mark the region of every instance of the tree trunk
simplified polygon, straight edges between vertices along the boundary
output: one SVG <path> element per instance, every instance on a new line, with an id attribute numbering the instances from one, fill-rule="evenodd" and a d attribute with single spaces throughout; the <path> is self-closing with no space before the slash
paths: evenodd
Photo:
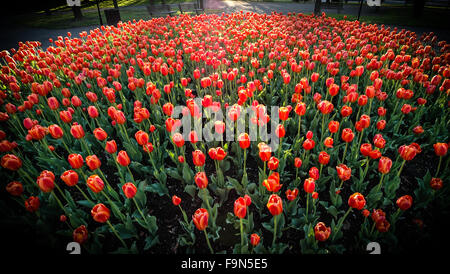
<path id="1" fill-rule="evenodd" d="M 119 9 L 119 7 L 117 1 L 118 0 L 113 0 L 113 4 L 115 9 Z"/>
<path id="2" fill-rule="evenodd" d="M 321 11 L 321 0 L 315 0 L 314 13 L 315 15 L 319 15 L 319 14 Z"/>
<path id="3" fill-rule="evenodd" d="M 74 15 L 74 19 L 77 20 L 81 20 L 83 17 L 81 10 L 81 7 L 77 6 L 72 6 L 72 10 Z"/>

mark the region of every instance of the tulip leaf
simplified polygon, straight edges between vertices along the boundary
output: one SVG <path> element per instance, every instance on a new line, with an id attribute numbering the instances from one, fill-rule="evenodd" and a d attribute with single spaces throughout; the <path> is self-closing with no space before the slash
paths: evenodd
<path id="1" fill-rule="evenodd" d="M 195 185 L 191 184 L 190 185 L 186 185 L 184 189 L 184 191 L 190 195 L 193 199 L 196 197 L 197 187 Z"/>
<path id="2" fill-rule="evenodd" d="M 87 200 L 79 200 L 75 202 L 81 205 L 91 209 L 91 208 L 95 206 L 95 204 L 94 203 Z"/>
<path id="3" fill-rule="evenodd" d="M 165 185 L 158 183 L 154 183 L 145 187 L 145 191 L 152 192 L 157 194 L 160 196 L 168 195 L 168 193 L 169 193 L 167 188 Z"/>

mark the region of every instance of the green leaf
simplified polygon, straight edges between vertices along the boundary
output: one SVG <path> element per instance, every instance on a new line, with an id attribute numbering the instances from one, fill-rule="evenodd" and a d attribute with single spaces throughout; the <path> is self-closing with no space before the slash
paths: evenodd
<path id="1" fill-rule="evenodd" d="M 168 190 L 166 186 L 160 183 L 154 183 L 145 187 L 145 191 L 152 192 L 157 194 L 160 196 L 168 195 Z"/>
<path id="2" fill-rule="evenodd" d="M 189 184 L 191 185 L 186 185 L 184 189 L 184 191 L 190 195 L 193 199 L 196 197 L 197 187 L 195 185 Z"/>

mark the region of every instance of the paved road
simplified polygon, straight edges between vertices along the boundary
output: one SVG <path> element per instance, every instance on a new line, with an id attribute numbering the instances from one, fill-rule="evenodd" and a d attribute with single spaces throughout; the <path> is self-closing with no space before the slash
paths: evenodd
<path id="1" fill-rule="evenodd" d="M 0 50 L 13 48 L 18 46 L 18 42 L 27 40 L 34 41 L 41 41 L 44 49 L 49 46 L 48 38 L 56 39 L 59 36 L 66 36 L 69 31 L 74 35 L 86 30 L 98 28 L 100 26 L 83 27 L 64 29 L 54 29 L 32 28 L 22 27 L 13 25 L 9 22 L 7 17 L 2 17 L 0 23 Z M 285 14 L 289 12 L 308 13 L 313 12 L 314 6 L 314 1 L 309 1 L 305 3 L 287 2 L 268 2 L 217 0 L 205 0 L 205 8 L 207 12 L 222 13 L 222 12 L 229 13 L 242 11 L 246 12 L 269 13 L 273 11 L 281 12 Z M 400 27 L 401 28 L 407 28 L 419 34 L 426 32 L 434 31 L 440 40 L 450 41 L 450 31 L 443 29 L 437 29 L 421 27 Z M 352 14 L 356 15 L 358 12 L 358 5 L 345 5 L 341 13 L 346 14 Z M 362 14 L 376 16 L 375 10 L 364 5 L 363 7 Z M 324 8 L 323 11 L 336 13 L 338 11 Z M 129 7 L 132 8 L 140 8 L 138 7 Z"/>

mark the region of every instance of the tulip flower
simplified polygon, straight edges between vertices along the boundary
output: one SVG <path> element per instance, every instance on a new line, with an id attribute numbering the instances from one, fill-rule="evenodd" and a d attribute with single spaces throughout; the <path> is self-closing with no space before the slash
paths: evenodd
<path id="1" fill-rule="evenodd" d="M 93 133 L 96 139 L 100 141 L 105 141 L 108 136 L 107 132 L 101 128 L 97 128 L 95 129 L 94 129 Z"/>
<path id="2" fill-rule="evenodd" d="M 283 209 L 282 201 L 280 197 L 278 195 L 274 194 L 272 194 L 269 198 L 268 202 L 267 203 L 267 207 L 274 218 L 274 227 L 273 240 L 272 245 L 274 246 L 275 244 L 276 238 L 277 232 L 276 234 L 277 224 L 277 216 L 281 214 Z"/>
<path id="3" fill-rule="evenodd" d="M 209 240 L 208 236 L 206 232 L 206 229 L 208 225 L 208 221 L 209 215 L 207 210 L 203 208 L 198 208 L 200 209 L 197 209 L 192 217 L 194 223 L 198 230 L 203 231 L 204 231 L 207 243 L 211 253 L 212 254 L 214 253 L 210 243 Z"/>
<path id="4" fill-rule="evenodd" d="M 277 169 L 279 164 L 279 160 L 274 156 L 270 157 L 270 158 L 267 164 L 267 165 L 270 170 L 275 170 Z"/>
<path id="5" fill-rule="evenodd" d="M 78 182 L 79 178 L 78 174 L 74 171 L 72 170 L 67 170 L 60 176 L 61 178 L 67 186 L 72 187 L 70 186 L 75 186 Z"/>
<path id="6" fill-rule="evenodd" d="M 118 164 L 119 163 L 122 166 L 127 167 L 130 163 L 130 159 L 126 151 L 122 150 L 118 153 L 116 160 Z"/>
<path id="7" fill-rule="evenodd" d="M 331 228 L 326 226 L 323 222 L 320 222 L 316 224 L 314 228 L 315 239 L 322 242 L 327 240 L 329 237 L 331 233 Z"/>
<path id="8" fill-rule="evenodd" d="M 434 150 L 436 155 L 439 156 L 439 162 L 438 166 L 435 176 L 436 178 L 439 172 L 442 160 L 443 157 L 447 154 L 448 148 L 448 144 L 446 143 L 438 143 L 440 142 L 433 144 Z"/>
<path id="9" fill-rule="evenodd" d="M 78 169 L 82 167 L 84 163 L 83 157 L 79 154 L 70 154 L 68 157 L 68 161 L 72 168 L 74 169 Z"/>
<path id="10" fill-rule="evenodd" d="M 55 124 L 48 126 L 48 130 L 53 139 L 58 139 L 62 138 L 64 134 L 62 128 Z"/>
<path id="11" fill-rule="evenodd" d="M 286 197 L 289 201 L 293 201 L 297 198 L 298 194 L 298 190 L 299 189 L 295 188 L 292 190 L 289 189 L 285 192 L 286 196 Z"/>
<path id="12" fill-rule="evenodd" d="M 396 203 L 400 210 L 404 211 L 408 209 L 412 206 L 412 201 L 413 201 L 411 196 L 409 195 L 404 195 L 397 199 Z"/>
<path id="13" fill-rule="evenodd" d="M 178 206 L 181 202 L 181 198 L 177 197 L 179 196 L 173 195 L 172 198 L 172 203 L 176 206 Z"/>
<path id="14" fill-rule="evenodd" d="M 251 234 L 250 238 L 250 242 L 253 247 L 257 246 L 259 244 L 260 240 L 260 235 L 259 237 L 256 233 L 252 233 L 254 234 Z"/>
<path id="15" fill-rule="evenodd" d="M 55 186 L 54 182 L 55 178 L 54 174 L 50 172 L 42 172 L 39 177 L 38 177 L 36 182 L 42 192 L 48 193 L 52 191 Z"/>
<path id="16" fill-rule="evenodd" d="M 89 168 L 91 171 L 95 170 L 101 166 L 101 162 L 96 155 L 90 155 L 86 157 L 86 164 Z"/>
<path id="17" fill-rule="evenodd" d="M 438 190 L 442 188 L 443 184 L 443 183 L 442 179 L 438 178 L 432 178 L 430 181 L 430 187 L 435 190 Z"/>
<path id="18" fill-rule="evenodd" d="M 39 209 L 40 203 L 40 202 L 39 198 L 35 196 L 32 196 L 25 200 L 24 205 L 26 210 L 30 212 L 35 212 Z"/>
<path id="19" fill-rule="evenodd" d="M 263 181 L 262 185 L 270 192 L 277 192 L 281 189 L 282 185 L 282 183 L 280 186 L 280 177 L 278 172 L 273 172 L 268 178 Z"/>
<path id="20" fill-rule="evenodd" d="M 86 225 L 82 225 L 78 227 L 73 231 L 72 235 L 74 242 L 76 242 L 80 244 L 83 244 L 88 238 L 88 232 L 86 227 L 84 226 Z"/>
<path id="21" fill-rule="evenodd" d="M 122 190 L 126 198 L 130 199 L 134 198 L 137 192 L 137 188 L 136 187 L 133 183 L 129 182 L 127 183 L 126 183 L 122 186 Z"/>
<path id="22" fill-rule="evenodd" d="M 24 189 L 22 183 L 21 183 L 17 181 L 15 181 L 8 183 L 8 185 L 6 186 L 6 190 L 10 195 L 15 196 L 21 196 L 23 192 Z"/>
<path id="23" fill-rule="evenodd" d="M 102 179 L 97 175 L 94 174 L 94 175 L 89 176 L 88 180 L 87 178 L 87 185 L 94 193 L 98 193 L 102 191 L 104 187 L 104 183 Z"/>
<path id="24" fill-rule="evenodd" d="M 21 168 L 22 166 L 22 162 L 20 158 L 13 154 L 7 154 L 2 157 L 0 162 L 2 167 L 12 171 L 15 171 Z"/>
<path id="25" fill-rule="evenodd" d="M 103 223 L 107 222 L 110 217 L 110 211 L 104 204 L 100 203 L 92 207 L 91 214 L 93 218 L 96 222 Z"/>
<path id="26" fill-rule="evenodd" d="M 195 166 L 204 166 L 206 157 L 205 158 L 205 154 L 200 150 L 196 150 L 192 152 L 192 154 L 193 162 Z"/>
<path id="27" fill-rule="evenodd" d="M 199 172 L 195 175 L 194 180 L 196 184 L 200 189 L 204 189 L 205 188 L 208 186 L 208 180 L 205 172 Z"/>
<path id="28" fill-rule="evenodd" d="M 140 130 L 135 133 L 135 138 L 138 144 L 142 146 L 148 143 L 149 141 L 149 137 L 147 133 L 141 130 Z"/>

